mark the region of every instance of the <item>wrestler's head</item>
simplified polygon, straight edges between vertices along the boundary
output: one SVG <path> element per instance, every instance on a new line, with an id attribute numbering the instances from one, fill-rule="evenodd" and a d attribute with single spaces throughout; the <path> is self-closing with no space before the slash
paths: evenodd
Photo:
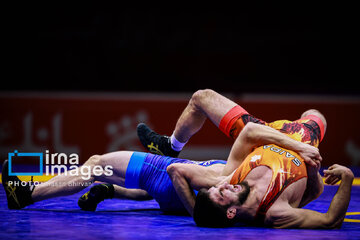
<path id="1" fill-rule="evenodd" d="M 233 225 L 237 220 L 237 213 L 236 209 L 243 204 L 246 200 L 250 192 L 250 188 L 246 181 L 235 185 L 224 183 L 218 186 L 208 189 L 201 189 L 196 197 L 196 201 L 194 209 L 194 220 L 198 226 L 209 227 L 225 227 Z"/>

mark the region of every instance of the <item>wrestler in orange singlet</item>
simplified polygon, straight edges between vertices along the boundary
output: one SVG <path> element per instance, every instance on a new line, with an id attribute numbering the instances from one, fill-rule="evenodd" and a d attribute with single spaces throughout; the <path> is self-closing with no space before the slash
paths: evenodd
<path id="1" fill-rule="evenodd" d="M 286 188 L 291 184 L 303 178 L 307 178 L 307 173 L 305 164 L 303 160 L 298 154 L 293 151 L 283 149 L 275 145 L 265 145 L 257 148 L 249 154 L 235 172 L 229 184 L 238 184 L 243 181 L 250 172 L 252 170 L 259 166 L 265 166 L 269 168 L 273 171 L 271 181 L 257 210 L 256 217 L 263 221 L 267 211 Z M 309 115 L 296 121 L 280 120 L 269 123 L 263 121 L 252 116 L 240 106 L 234 106 L 223 118 L 220 123 L 220 129 L 231 138 L 236 139 L 241 131 L 248 122 L 252 122 L 269 126 L 280 131 L 293 139 L 318 147 L 319 143 L 323 139 L 325 132 L 324 124 L 318 116 L 314 115 Z"/>

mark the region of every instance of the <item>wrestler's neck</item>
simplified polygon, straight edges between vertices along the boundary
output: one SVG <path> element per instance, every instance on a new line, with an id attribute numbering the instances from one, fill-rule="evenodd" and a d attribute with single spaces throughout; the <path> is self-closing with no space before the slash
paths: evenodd
<path id="1" fill-rule="evenodd" d="M 250 192 L 248 197 L 244 203 L 240 206 L 237 206 L 237 214 L 240 220 L 245 221 L 250 221 L 254 220 L 255 217 L 257 212 L 258 207 L 261 201 L 261 199 L 259 196 L 259 194 L 256 187 L 253 185 L 249 184 L 250 186 Z"/>
<path id="2" fill-rule="evenodd" d="M 272 174 L 272 170 L 267 167 L 263 166 L 259 166 L 251 171 L 244 180 L 248 183 L 250 187 L 250 191 L 249 195 L 247 199 L 239 208 L 239 215 L 241 219 L 246 220 L 253 220 L 255 217 L 259 206 L 266 192 L 271 181 Z"/>

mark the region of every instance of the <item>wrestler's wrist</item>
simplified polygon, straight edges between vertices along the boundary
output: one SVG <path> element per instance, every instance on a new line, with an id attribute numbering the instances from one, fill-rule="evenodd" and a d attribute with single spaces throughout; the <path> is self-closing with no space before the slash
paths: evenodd
<path id="1" fill-rule="evenodd" d="M 354 179 L 354 175 L 352 171 L 349 169 L 347 168 L 342 172 L 341 177 L 342 180 L 346 179 L 352 181 Z"/>
<path id="2" fill-rule="evenodd" d="M 303 157 L 306 156 L 307 151 L 307 147 L 306 144 L 299 142 L 297 144 L 297 150 L 294 150 Z"/>

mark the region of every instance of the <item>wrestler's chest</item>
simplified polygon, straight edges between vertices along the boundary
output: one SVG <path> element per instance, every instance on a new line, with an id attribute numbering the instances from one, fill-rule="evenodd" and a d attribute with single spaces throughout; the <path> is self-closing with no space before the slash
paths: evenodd
<path id="1" fill-rule="evenodd" d="M 254 192 L 254 198 L 259 199 L 257 200 L 261 201 L 266 193 L 272 178 L 273 174 L 272 170 L 269 167 L 265 166 L 258 166 L 250 171 L 248 175 L 245 177 L 244 181 L 247 181 L 250 186 L 253 186 Z"/>
<path id="2" fill-rule="evenodd" d="M 282 189 L 282 187 L 276 188 L 274 186 L 270 186 L 271 183 L 272 185 L 276 184 L 273 180 L 272 182 L 273 176 L 273 171 L 269 167 L 265 166 L 260 166 L 251 170 L 244 180 L 248 182 L 250 186 L 254 186 L 252 187 L 257 190 L 253 192 L 255 193 L 253 197 L 258 200 L 253 202 L 261 202 L 264 198 L 264 196 L 269 194 L 274 195 L 268 192 L 272 189 L 273 191 Z M 298 206 L 301 200 L 306 187 L 306 178 L 303 178 L 286 186 L 277 198 L 274 204 L 281 204 L 285 202 L 289 204 L 294 207 Z M 273 189 L 270 187 L 274 187 Z"/>

